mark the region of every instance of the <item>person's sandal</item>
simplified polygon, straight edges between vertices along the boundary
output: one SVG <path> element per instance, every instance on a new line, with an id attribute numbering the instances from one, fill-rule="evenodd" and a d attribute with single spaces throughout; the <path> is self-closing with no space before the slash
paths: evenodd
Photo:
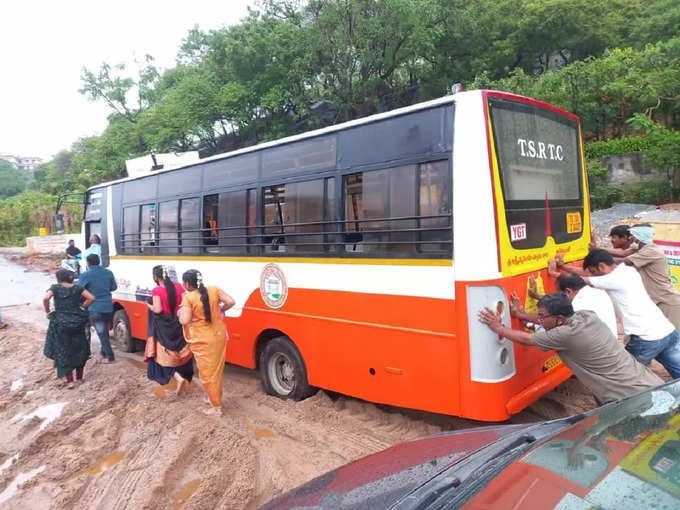
<path id="1" fill-rule="evenodd" d="M 66 388 L 70 390 L 75 389 L 75 383 L 73 382 L 69 382 L 68 384 L 67 382 Z"/>

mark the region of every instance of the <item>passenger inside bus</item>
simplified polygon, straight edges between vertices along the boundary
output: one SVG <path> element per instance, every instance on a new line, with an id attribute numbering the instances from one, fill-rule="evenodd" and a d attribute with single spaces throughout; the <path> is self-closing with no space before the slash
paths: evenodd
<path id="1" fill-rule="evenodd" d="M 204 197 L 204 220 L 202 236 L 204 245 L 207 253 L 215 253 L 219 252 L 219 249 L 211 247 L 219 244 L 218 229 L 218 195 L 209 195 Z"/>

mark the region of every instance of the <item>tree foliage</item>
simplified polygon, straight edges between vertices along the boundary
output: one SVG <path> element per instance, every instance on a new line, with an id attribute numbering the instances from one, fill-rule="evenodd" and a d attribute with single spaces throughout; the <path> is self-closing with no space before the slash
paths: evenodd
<path id="1" fill-rule="evenodd" d="M 191 28 L 178 51 L 176 67 L 160 71 L 149 55 L 131 67 L 105 63 L 97 70 L 83 69 L 81 92 L 91 100 L 102 101 L 111 108 L 107 129 L 99 136 L 81 139 L 36 170 L 34 187 L 54 194 L 125 176 L 124 160 L 152 152 L 199 150 L 205 156 L 403 106 L 444 95 L 453 83 L 511 91 L 549 101 L 581 116 L 585 138 L 594 141 L 631 134 L 628 118 L 639 112 L 673 129 L 680 125 L 680 36 L 680 4 L 675 0 L 441 0 L 261 0 L 239 24 L 212 31 Z"/>
<path id="2" fill-rule="evenodd" d="M 24 245 L 26 237 L 37 235 L 39 227 L 45 227 L 50 231 L 53 225 L 52 218 L 58 197 L 32 190 L 21 193 L 0 201 L 0 245 Z M 70 205 L 63 207 L 61 211 L 64 216 L 65 228 L 67 232 L 79 231 L 82 218 L 82 207 Z"/>
<path id="3" fill-rule="evenodd" d="M 0 200 L 20 193 L 26 188 L 26 178 L 24 174 L 12 164 L 4 160 L 0 159 Z"/>

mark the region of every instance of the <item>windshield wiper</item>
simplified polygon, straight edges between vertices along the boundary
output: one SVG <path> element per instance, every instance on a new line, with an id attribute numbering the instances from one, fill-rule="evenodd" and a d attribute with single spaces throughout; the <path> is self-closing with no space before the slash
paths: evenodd
<path id="1" fill-rule="evenodd" d="M 447 476 L 446 471 L 426 485 L 418 489 L 397 504 L 394 508 L 401 510 L 421 510 L 448 506 L 469 498 L 471 494 L 487 484 L 489 480 L 508 464 L 532 445 L 537 439 L 534 435 L 525 433 L 518 436 L 508 443 L 499 445 L 495 443 L 473 454 L 474 459 L 460 468 L 456 468 L 454 473 Z M 449 498 L 448 494 L 453 491 L 457 492 Z"/>

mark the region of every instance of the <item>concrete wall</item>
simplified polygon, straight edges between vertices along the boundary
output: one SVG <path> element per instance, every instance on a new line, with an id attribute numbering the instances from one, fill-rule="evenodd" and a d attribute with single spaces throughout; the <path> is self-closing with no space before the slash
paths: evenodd
<path id="1" fill-rule="evenodd" d="M 26 247 L 30 254 L 55 254 L 65 252 L 68 245 L 68 240 L 74 239 L 77 247 L 84 251 L 81 234 L 66 234 L 62 235 L 57 235 L 26 237 Z"/>
<path id="2" fill-rule="evenodd" d="M 643 163 L 642 153 L 636 152 L 637 153 L 622 154 L 604 157 L 600 158 L 603 165 L 609 170 L 608 183 L 615 184 L 626 184 L 646 180 L 664 178 L 666 173 L 648 168 Z"/>

